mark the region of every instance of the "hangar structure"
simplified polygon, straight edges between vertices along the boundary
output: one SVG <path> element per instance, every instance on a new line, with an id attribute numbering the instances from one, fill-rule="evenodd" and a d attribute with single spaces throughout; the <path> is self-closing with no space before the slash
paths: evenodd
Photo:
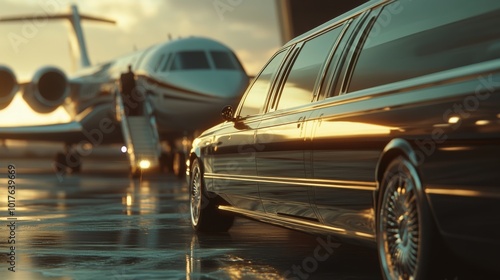
<path id="1" fill-rule="evenodd" d="M 311 1 L 299 0 L 276 0 L 281 30 L 281 43 L 284 44 L 295 37 L 307 31 L 328 21 L 333 18 L 346 12 L 368 1 L 366 0 L 347 0 L 339 1 L 315 0 Z"/>

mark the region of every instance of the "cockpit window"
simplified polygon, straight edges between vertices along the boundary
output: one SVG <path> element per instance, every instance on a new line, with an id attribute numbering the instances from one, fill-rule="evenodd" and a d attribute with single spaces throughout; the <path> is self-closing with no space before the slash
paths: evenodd
<path id="1" fill-rule="evenodd" d="M 175 56 L 170 70 L 174 71 L 179 70 L 207 69 L 210 69 L 210 65 L 204 51 L 181 51 L 183 52 L 178 52 Z"/>
<path id="2" fill-rule="evenodd" d="M 169 67 L 171 63 L 172 57 L 173 56 L 172 53 L 169 53 L 167 56 L 167 58 L 165 63 L 162 69 L 162 72 L 166 72 L 168 71 L 168 67 Z"/>
<path id="3" fill-rule="evenodd" d="M 216 68 L 219 69 L 234 70 L 238 69 L 237 65 L 235 64 L 231 54 L 225 51 L 210 51 L 211 56 L 214 62 Z"/>
<path id="4" fill-rule="evenodd" d="M 156 73 L 159 69 L 161 65 L 164 60 L 165 56 L 165 54 L 162 54 L 159 60 L 158 61 L 158 62 L 155 67 L 155 71 Z"/>

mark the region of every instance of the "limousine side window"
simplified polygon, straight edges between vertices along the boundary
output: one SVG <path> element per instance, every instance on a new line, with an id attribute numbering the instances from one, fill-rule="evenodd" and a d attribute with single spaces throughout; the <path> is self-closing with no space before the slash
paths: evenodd
<path id="1" fill-rule="evenodd" d="M 282 51 L 275 56 L 267 65 L 261 72 L 261 73 L 256 79 L 249 90 L 242 105 L 240 113 L 240 117 L 245 117 L 262 113 L 263 107 L 272 83 L 274 77 L 277 72 L 280 65 L 285 56 L 286 51 Z"/>
<path id="2" fill-rule="evenodd" d="M 296 59 L 283 87 L 280 99 L 277 106 L 277 110 L 303 105 L 311 102 L 313 98 L 314 90 L 316 84 L 319 78 L 320 73 L 333 45 L 338 38 L 342 30 L 341 26 L 333 29 L 306 42 L 302 47 L 299 54 Z"/>
<path id="3" fill-rule="evenodd" d="M 454 2 L 461 9 L 454 9 L 447 3 L 431 0 L 422 0 L 418 1 L 396 1 L 384 7 L 368 36 L 359 57 L 353 73 L 348 91 L 351 92 L 376 86 L 404 80 L 428 74 L 481 62 L 500 57 L 500 1 L 477 0 L 479 1 L 461 0 Z"/>

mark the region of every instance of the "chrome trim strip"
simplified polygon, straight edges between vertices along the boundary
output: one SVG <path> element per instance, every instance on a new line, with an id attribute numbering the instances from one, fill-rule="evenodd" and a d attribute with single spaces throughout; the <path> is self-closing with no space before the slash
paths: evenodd
<path id="1" fill-rule="evenodd" d="M 499 68 L 500 59 L 493 59 L 495 60 L 477 63 L 472 66 L 464 66 L 425 75 L 391 83 L 360 90 L 325 99 L 313 107 L 316 109 L 320 109 L 338 105 L 348 104 L 365 100 L 384 96 L 396 93 L 404 93 L 410 91 L 432 89 L 431 85 L 451 85 L 459 83 L 472 81 L 483 75 L 489 74 L 498 75 L 500 72 L 500 66 Z M 438 99 L 448 98 L 450 96 L 440 96 L 436 98 L 433 95 L 432 99 Z M 456 93 L 452 92 L 452 97 L 457 97 Z"/>
<path id="2" fill-rule="evenodd" d="M 281 216 L 272 217 L 268 215 L 260 213 L 228 206 L 220 205 L 218 208 L 223 211 L 226 211 L 247 216 L 254 218 L 258 220 L 263 220 L 274 221 L 278 223 L 281 222 L 289 224 L 294 224 L 299 225 L 316 228 L 327 231 L 333 231 L 339 234 L 346 235 L 352 235 L 346 229 L 335 227 L 325 225 L 307 221 L 303 220 L 294 219 Z M 354 234 L 360 237 L 375 239 L 375 235 L 365 233 L 355 232 Z"/>
<path id="3" fill-rule="evenodd" d="M 467 197 L 484 198 L 500 198 L 500 193 L 490 192 L 485 192 L 477 190 L 454 189 L 440 188 L 428 188 L 424 190 L 426 194 L 438 195 L 457 196 Z"/>
<path id="4" fill-rule="evenodd" d="M 377 186 L 376 182 L 354 181 L 335 180 L 299 178 L 281 177 L 247 176 L 249 175 L 227 175 L 211 173 L 205 173 L 205 177 L 210 179 L 229 180 L 240 181 L 255 182 L 268 183 L 283 184 L 298 185 L 314 187 L 320 187 L 342 189 L 360 190 L 367 191 L 375 191 Z"/>

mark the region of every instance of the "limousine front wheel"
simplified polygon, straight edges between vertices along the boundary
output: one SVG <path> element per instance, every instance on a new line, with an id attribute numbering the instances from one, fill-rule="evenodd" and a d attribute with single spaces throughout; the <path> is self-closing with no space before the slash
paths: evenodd
<path id="1" fill-rule="evenodd" d="M 232 215 L 226 214 L 221 212 L 217 207 L 224 202 L 220 197 L 206 191 L 204 182 L 202 166 L 197 158 L 193 162 L 190 174 L 189 188 L 190 194 L 190 209 L 192 226 L 196 231 L 203 232 L 223 232 L 228 230 L 232 226 L 234 218 Z"/>
<path id="2" fill-rule="evenodd" d="M 381 186 L 377 219 L 377 247 L 382 271 L 385 279 L 426 279 L 430 265 L 432 241 L 434 234 L 433 223 L 425 199 L 418 192 L 421 188 L 421 181 L 415 167 L 404 157 L 399 157 L 391 162 L 384 174 Z"/>

